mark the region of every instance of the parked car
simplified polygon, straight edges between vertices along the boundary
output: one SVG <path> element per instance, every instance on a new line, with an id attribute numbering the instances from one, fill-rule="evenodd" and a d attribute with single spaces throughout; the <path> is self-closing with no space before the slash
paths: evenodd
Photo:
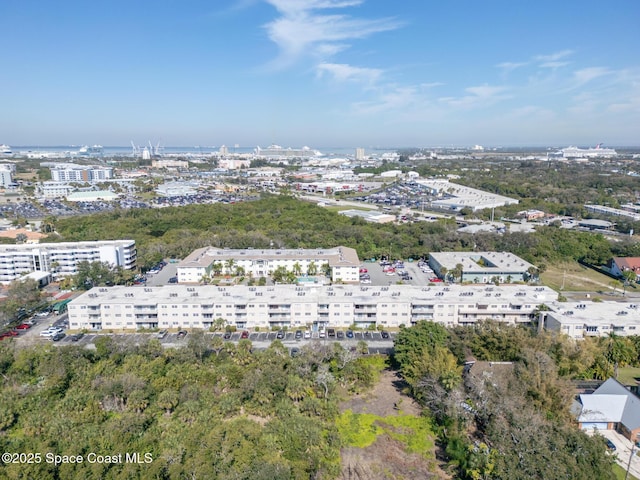
<path id="1" fill-rule="evenodd" d="M 15 327 L 18 330 L 26 330 L 31 328 L 31 325 L 27 324 L 26 322 Z"/>
<path id="2" fill-rule="evenodd" d="M 337 340 L 338 339 L 343 339 L 344 337 L 344 332 L 340 330 L 339 329 L 336 333 Z"/>
<path id="3" fill-rule="evenodd" d="M 609 451 L 616 451 L 616 447 L 614 443 L 609 439 L 606 439 L 606 445 Z"/>
<path id="4" fill-rule="evenodd" d="M 243 331 L 241 334 L 241 339 L 248 339 L 249 337 L 249 332 L 247 331 Z"/>
<path id="5" fill-rule="evenodd" d="M 230 340 L 232 336 L 232 332 L 228 331 L 226 331 L 223 336 L 223 339 L 228 340 Z"/>
<path id="6" fill-rule="evenodd" d="M 326 334 L 324 329 L 321 329 L 319 332 L 319 338 L 325 338 Z"/>
<path id="7" fill-rule="evenodd" d="M 62 333 L 63 329 L 59 327 L 50 326 L 45 330 L 40 333 L 41 338 L 42 337 L 51 337 L 58 333 Z"/>
<path id="8" fill-rule="evenodd" d="M 384 339 L 388 339 L 390 336 L 388 332 L 383 330 L 381 333 L 381 337 Z"/>
<path id="9" fill-rule="evenodd" d="M 304 338 L 306 339 L 310 339 L 311 337 L 311 331 L 308 331 L 308 330 L 304 332 Z"/>
<path id="10" fill-rule="evenodd" d="M 354 337 L 354 332 L 351 330 L 347 330 L 346 333 L 346 337 L 350 339 Z"/>
<path id="11" fill-rule="evenodd" d="M 178 280 L 176 276 L 174 276 L 169 278 L 168 283 L 174 284 L 178 283 Z"/>
<path id="12" fill-rule="evenodd" d="M 72 342 L 76 342 L 83 338 L 84 334 L 82 333 L 79 333 L 72 335 L 70 338 Z"/>
<path id="13" fill-rule="evenodd" d="M 335 338 L 336 335 L 335 330 L 336 329 L 330 328 L 327 330 L 327 334 L 329 338 Z"/>
<path id="14" fill-rule="evenodd" d="M 62 332 L 57 332 L 52 336 L 50 337 L 52 341 L 56 342 L 63 339 L 65 336 L 66 335 Z"/>
<path id="15" fill-rule="evenodd" d="M 279 339 L 283 339 L 285 338 L 285 334 L 283 330 L 281 330 L 277 332 L 276 338 Z"/>
<path id="16" fill-rule="evenodd" d="M 184 338 L 189 333 L 185 330 L 180 330 L 177 334 L 177 338 L 180 339 Z"/>
<path id="17" fill-rule="evenodd" d="M 156 335 L 156 338 L 161 339 L 165 338 L 168 333 L 167 329 L 159 331 Z"/>
<path id="18" fill-rule="evenodd" d="M 295 339 L 301 339 L 302 337 L 302 332 L 301 330 L 297 330 L 295 333 Z"/>

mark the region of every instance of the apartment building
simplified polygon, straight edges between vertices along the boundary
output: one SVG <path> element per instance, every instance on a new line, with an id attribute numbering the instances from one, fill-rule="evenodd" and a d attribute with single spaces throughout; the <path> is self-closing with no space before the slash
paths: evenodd
<path id="1" fill-rule="evenodd" d="M 455 281 L 479 283 L 492 283 L 495 279 L 500 283 L 508 283 L 526 281 L 530 275 L 528 271 L 536 266 L 511 253 L 503 252 L 431 252 L 429 259 L 429 265 L 439 277 L 450 276 L 450 272 L 454 271 L 459 264 L 462 268 L 461 277 L 457 277 Z"/>
<path id="2" fill-rule="evenodd" d="M 614 334 L 618 336 L 631 336 L 640 335 L 640 304 L 629 302 L 628 303 L 607 301 L 599 302 L 557 302 L 547 305 L 551 309 L 543 314 L 545 326 L 548 330 L 558 331 L 575 339 L 582 339 L 586 337 L 604 337 Z"/>
<path id="3" fill-rule="evenodd" d="M 322 273 L 325 264 L 331 268 L 331 278 L 333 282 L 350 283 L 358 283 L 360 262 L 356 251 L 351 248 L 341 246 L 329 249 L 224 249 L 212 247 L 207 247 L 196 250 L 177 265 L 178 284 L 195 284 L 200 282 L 203 277 L 210 276 L 217 264 L 222 272 L 232 273 L 238 268 L 242 268 L 245 274 L 257 278 L 270 276 L 277 268 L 282 267 L 293 272 L 298 271 L 302 274 Z"/>
<path id="4" fill-rule="evenodd" d="M 38 244 L 8 245 L 0 245 L 0 283 L 6 284 L 28 273 L 41 271 L 51 273 L 54 279 L 64 276 L 77 273 L 77 264 L 81 261 L 99 261 L 129 269 L 135 268 L 136 262 L 136 248 L 134 240 L 117 240 L 115 241 L 73 242 Z"/>
<path id="5" fill-rule="evenodd" d="M 539 305 L 553 301 L 558 294 L 547 287 L 519 286 L 459 286 L 420 287 L 401 285 L 376 287 L 349 285 L 306 287 L 283 285 L 259 287 L 237 286 L 231 287 L 170 285 L 159 287 L 110 287 L 94 288 L 69 303 L 69 321 L 71 329 L 108 330 L 132 330 L 154 328 L 191 328 L 208 329 L 218 317 L 237 329 L 270 328 L 284 328 L 297 329 L 327 327 L 347 328 L 353 326 L 367 328 L 373 325 L 387 327 L 408 326 L 422 320 L 430 320 L 447 326 L 472 325 L 482 320 L 491 319 L 511 324 L 528 324 L 537 317 Z"/>
<path id="6" fill-rule="evenodd" d="M 68 163 L 55 165 L 50 168 L 52 181 L 57 182 L 98 182 L 114 178 L 113 177 L 113 168 L 109 167 L 80 165 Z"/>

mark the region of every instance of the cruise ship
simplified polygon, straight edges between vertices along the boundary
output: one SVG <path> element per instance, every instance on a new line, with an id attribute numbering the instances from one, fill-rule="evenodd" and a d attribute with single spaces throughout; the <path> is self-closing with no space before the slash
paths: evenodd
<path id="1" fill-rule="evenodd" d="M 280 158 L 284 157 L 288 158 L 301 157 L 313 157 L 322 156 L 322 153 L 317 150 L 309 149 L 311 148 L 305 146 L 300 149 L 284 148 L 278 145 L 273 144 L 266 148 L 257 147 L 254 153 L 259 157 L 272 158 Z"/>
<path id="2" fill-rule="evenodd" d="M 10 146 L 9 146 L 5 144 L 1 144 L 0 147 L 0 154 L 6 155 L 10 155 L 13 153 Z"/>
<path id="3" fill-rule="evenodd" d="M 564 158 L 609 158 L 617 156 L 617 152 L 613 149 L 609 148 L 603 148 L 601 143 L 595 146 L 597 147 L 584 149 L 578 147 L 572 146 L 562 149 L 560 152 Z"/>
<path id="4" fill-rule="evenodd" d="M 103 147 L 100 145 L 86 146 L 81 147 L 78 152 L 78 155 L 85 156 L 95 156 L 102 155 L 103 151 Z"/>

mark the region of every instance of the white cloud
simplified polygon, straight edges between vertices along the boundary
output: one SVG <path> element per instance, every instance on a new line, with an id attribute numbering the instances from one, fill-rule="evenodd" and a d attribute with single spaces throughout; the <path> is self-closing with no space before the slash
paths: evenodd
<path id="1" fill-rule="evenodd" d="M 574 79 L 578 86 L 589 82 L 597 78 L 609 75 L 613 73 L 612 71 L 607 68 L 603 67 L 589 67 L 574 72 Z"/>
<path id="2" fill-rule="evenodd" d="M 410 107 L 414 108 L 418 104 L 424 103 L 424 99 L 417 88 L 413 86 L 405 86 L 401 87 L 388 87 L 383 91 L 379 92 L 376 99 L 371 101 L 355 103 L 352 107 L 356 114 L 370 114 L 383 112 L 391 110 L 404 109 Z"/>
<path id="3" fill-rule="evenodd" d="M 383 72 L 379 69 L 370 68 L 356 67 L 346 64 L 326 63 L 322 63 L 317 66 L 318 75 L 321 76 L 328 73 L 334 79 L 341 82 L 348 81 L 354 81 L 372 84 L 380 77 Z"/>
<path id="4" fill-rule="evenodd" d="M 538 55 L 534 57 L 535 60 L 543 63 L 554 62 L 558 61 L 564 58 L 573 54 L 573 50 L 566 49 L 561 51 L 546 55 Z"/>
<path id="5" fill-rule="evenodd" d="M 399 22 L 391 18 L 373 19 L 359 19 L 350 15 L 338 14 L 324 14 L 318 12 L 327 9 L 337 9 L 359 5 L 363 2 L 359 0 L 265 0 L 277 9 L 281 16 L 266 24 L 265 28 L 269 37 L 280 49 L 280 55 L 271 65 L 276 68 L 282 68 L 290 65 L 305 55 L 309 55 L 326 58 L 348 48 L 344 41 L 364 38 L 376 33 L 392 30 L 399 27 Z"/>
<path id="6" fill-rule="evenodd" d="M 495 66 L 500 69 L 507 73 L 527 65 L 527 62 L 503 62 Z"/>
<path id="7" fill-rule="evenodd" d="M 453 107 L 470 108 L 489 105 L 511 97 L 511 95 L 505 93 L 506 89 L 505 87 L 484 85 L 465 88 L 465 92 L 469 94 L 461 97 L 443 97 L 439 99 L 439 101 Z"/>
<path id="8" fill-rule="evenodd" d="M 565 66 L 569 64 L 569 62 L 552 61 L 548 62 L 545 62 L 538 65 L 542 68 L 547 68 L 554 69 L 559 68 Z"/>

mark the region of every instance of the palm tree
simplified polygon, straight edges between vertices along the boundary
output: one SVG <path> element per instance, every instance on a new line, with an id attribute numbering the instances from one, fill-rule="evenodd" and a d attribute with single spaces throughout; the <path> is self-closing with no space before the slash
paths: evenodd
<path id="1" fill-rule="evenodd" d="M 295 276 L 299 276 L 302 274 L 302 270 L 301 266 L 299 262 L 295 262 L 292 268 L 292 271 Z"/>
<path id="2" fill-rule="evenodd" d="M 317 266 L 315 262 L 313 261 L 311 262 L 310 262 L 307 269 L 307 273 L 309 276 L 313 276 L 317 274 Z"/>
<path id="3" fill-rule="evenodd" d="M 225 267 L 227 274 L 231 275 L 233 272 L 233 268 L 235 264 L 236 263 L 234 259 L 228 259 L 225 263 Z"/>
<path id="4" fill-rule="evenodd" d="M 443 280 L 446 281 L 448 272 L 448 269 L 445 267 L 441 267 L 439 272 L 442 277 Z"/>

